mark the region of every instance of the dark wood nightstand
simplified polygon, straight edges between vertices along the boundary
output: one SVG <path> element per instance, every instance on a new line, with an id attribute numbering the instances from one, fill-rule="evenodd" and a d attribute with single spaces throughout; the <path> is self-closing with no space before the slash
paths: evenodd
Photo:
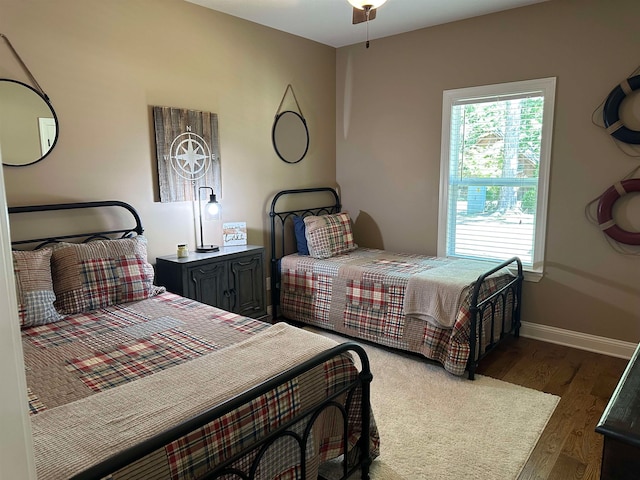
<path id="1" fill-rule="evenodd" d="M 625 480 L 638 479 L 640 469 L 640 344 L 636 349 L 611 398 L 596 428 L 596 432 L 603 434 L 604 440 L 601 474 L 601 480 Z"/>
<path id="2" fill-rule="evenodd" d="M 178 258 L 176 254 L 156 257 L 156 283 L 166 287 L 169 291 L 228 311 L 255 318 L 266 316 L 266 295 L 264 267 L 264 247 L 260 246 L 245 245 L 243 246 L 220 247 L 220 251 L 204 253 L 190 252 L 188 257 Z"/>

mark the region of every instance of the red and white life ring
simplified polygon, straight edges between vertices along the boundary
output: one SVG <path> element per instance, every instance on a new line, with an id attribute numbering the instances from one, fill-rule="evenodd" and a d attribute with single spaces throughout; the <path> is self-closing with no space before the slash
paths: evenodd
<path id="1" fill-rule="evenodd" d="M 632 245 L 640 245 L 640 232 L 630 232 L 623 229 L 618 226 L 613 218 L 613 207 L 616 201 L 626 194 L 632 192 L 640 192 L 640 178 L 623 180 L 614 184 L 600 197 L 597 210 L 597 219 L 601 230 L 613 239 L 621 243 Z"/>

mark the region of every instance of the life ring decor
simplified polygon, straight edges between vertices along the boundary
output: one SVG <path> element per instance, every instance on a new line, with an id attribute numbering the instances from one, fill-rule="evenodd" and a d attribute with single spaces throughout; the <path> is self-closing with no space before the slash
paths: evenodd
<path id="1" fill-rule="evenodd" d="M 613 218 L 613 209 L 615 202 L 628 193 L 635 192 L 640 192 L 640 178 L 621 180 L 605 191 L 599 200 L 597 210 L 597 218 L 600 229 L 610 237 L 620 243 L 632 245 L 640 245 L 640 232 L 632 232 L 625 230 L 618 226 Z"/>
<path id="2" fill-rule="evenodd" d="M 630 144 L 640 144 L 640 131 L 632 130 L 625 126 L 620 118 L 619 110 L 625 98 L 634 91 L 640 89 L 640 75 L 636 75 L 625 80 L 613 89 L 607 98 L 603 110 L 603 118 L 607 133 L 620 141 Z"/>

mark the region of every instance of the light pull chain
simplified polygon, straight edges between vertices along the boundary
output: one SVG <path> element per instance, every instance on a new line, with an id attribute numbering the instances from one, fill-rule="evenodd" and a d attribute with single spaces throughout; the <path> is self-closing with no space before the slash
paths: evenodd
<path id="1" fill-rule="evenodd" d="M 366 24 L 366 48 L 368 49 L 370 44 L 369 41 L 369 24 L 371 7 L 369 6 L 365 6 Z"/>

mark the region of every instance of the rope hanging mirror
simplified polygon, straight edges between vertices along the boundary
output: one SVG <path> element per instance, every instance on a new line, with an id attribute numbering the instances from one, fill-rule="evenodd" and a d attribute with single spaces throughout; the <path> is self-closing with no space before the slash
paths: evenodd
<path id="1" fill-rule="evenodd" d="M 17 52 L 6 35 L 0 33 L 0 37 L 4 40 L 12 55 L 27 75 L 33 86 L 14 79 L 0 78 L 0 143 L 2 147 L 2 163 L 6 166 L 25 166 L 38 162 L 46 157 L 57 143 L 59 131 L 58 119 L 49 98 Z"/>
<path id="2" fill-rule="evenodd" d="M 309 133 L 306 121 L 303 115 L 291 84 L 288 84 L 275 116 L 275 118 L 272 129 L 272 142 L 275 150 L 279 158 L 285 162 L 293 164 L 301 161 L 305 156 L 308 150 L 309 144 Z M 289 92 L 293 98 L 297 111 L 289 109 L 283 111 L 283 106 Z"/>

